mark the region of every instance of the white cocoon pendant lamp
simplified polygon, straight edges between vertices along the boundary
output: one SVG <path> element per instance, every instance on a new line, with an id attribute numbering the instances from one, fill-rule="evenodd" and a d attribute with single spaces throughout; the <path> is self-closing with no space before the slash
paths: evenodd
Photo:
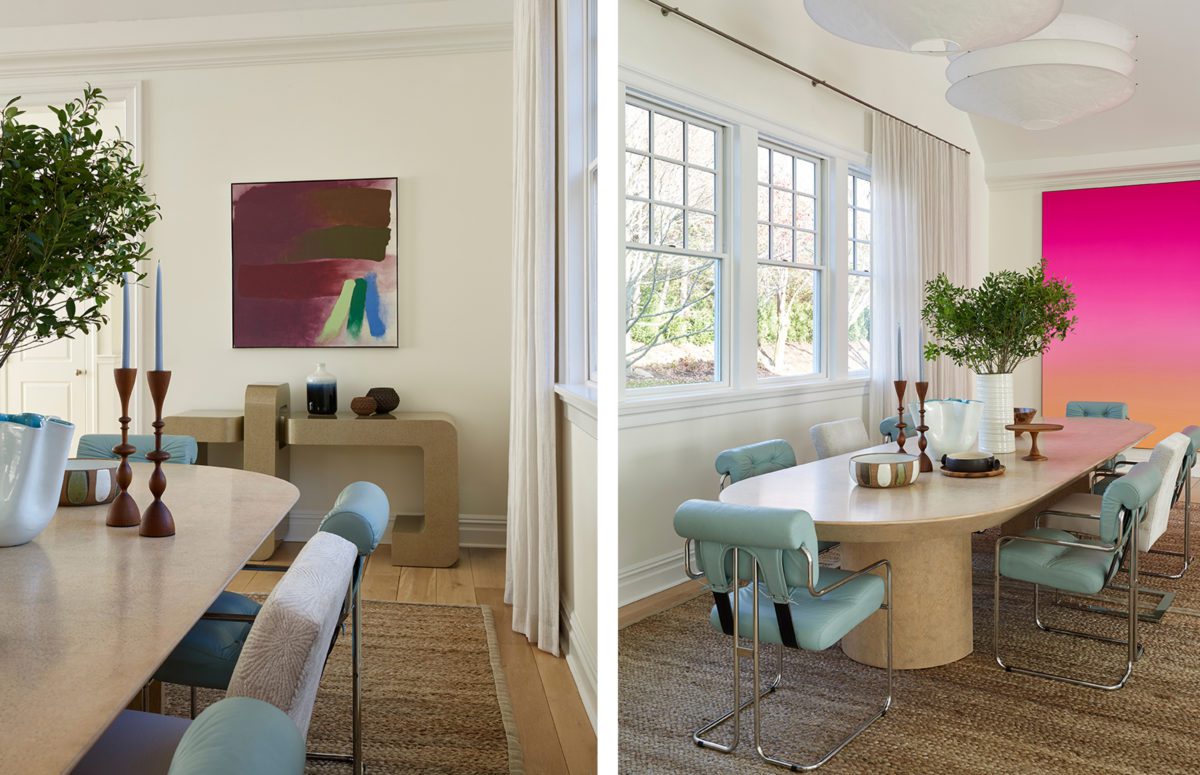
<path id="1" fill-rule="evenodd" d="M 951 84 L 945 96 L 953 106 L 970 113 L 986 116 L 1030 130 L 1050 129 L 1119 106 L 1134 96 L 1135 84 L 1131 77 L 1135 62 L 1132 53 L 1136 36 L 1117 24 L 1098 18 L 1064 13 L 1046 28 L 1023 40 L 991 48 L 970 51 L 953 58 L 946 71 Z"/>
<path id="2" fill-rule="evenodd" d="M 922 54 L 945 55 L 1021 40 L 1050 24 L 1061 12 L 1064 0 L 896 0 L 805 0 L 805 8 L 812 19 L 823 28 L 838 36 L 861 44 Z"/>

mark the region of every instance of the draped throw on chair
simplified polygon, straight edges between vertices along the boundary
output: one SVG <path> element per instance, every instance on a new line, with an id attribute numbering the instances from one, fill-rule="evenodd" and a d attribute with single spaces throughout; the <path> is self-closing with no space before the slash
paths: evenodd
<path id="1" fill-rule="evenodd" d="M 559 613 L 555 391 L 555 212 L 555 92 L 555 0 L 515 0 L 513 36 L 515 117 L 514 136 L 512 381 L 511 385 L 505 601 L 513 606 L 513 629 L 536 641 L 538 647 L 555 655 L 559 653 Z"/>
<path id="2" fill-rule="evenodd" d="M 883 114 L 875 113 L 872 132 L 873 226 L 875 258 L 873 269 L 871 427 L 897 411 L 896 394 L 892 383 L 896 376 L 896 326 L 902 327 L 904 375 L 910 383 L 917 380 L 920 320 L 924 283 L 944 272 L 952 282 L 962 285 L 968 282 L 969 161 L 967 154 L 940 140 Z M 969 397 L 971 388 L 970 372 L 942 357 L 925 368 L 931 397 Z"/>

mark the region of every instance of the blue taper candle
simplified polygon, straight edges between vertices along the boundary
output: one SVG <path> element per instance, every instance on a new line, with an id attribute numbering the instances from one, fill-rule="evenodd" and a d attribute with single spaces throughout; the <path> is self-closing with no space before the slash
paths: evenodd
<path id="1" fill-rule="evenodd" d="M 128 273 L 123 273 L 122 287 L 123 293 L 123 314 L 122 318 L 123 326 L 122 351 L 122 368 L 126 369 L 130 368 L 131 364 L 130 331 L 130 297 L 129 278 Z"/>
<path id="2" fill-rule="evenodd" d="M 155 326 L 156 334 L 155 357 L 155 369 L 159 371 L 163 371 L 163 307 L 162 284 L 161 264 L 158 264 L 156 274 L 156 315 Z"/>

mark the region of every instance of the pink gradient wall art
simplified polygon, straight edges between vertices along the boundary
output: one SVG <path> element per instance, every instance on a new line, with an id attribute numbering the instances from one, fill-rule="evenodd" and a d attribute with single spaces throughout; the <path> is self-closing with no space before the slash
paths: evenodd
<path id="1" fill-rule="evenodd" d="M 233 347 L 397 347 L 397 262 L 395 221 L 397 178 L 233 184 L 232 191 Z"/>
<path id="2" fill-rule="evenodd" d="M 1043 414 L 1061 417 L 1069 400 L 1123 401 L 1128 404 L 1131 418 L 1156 425 L 1156 431 L 1139 445 L 1146 447 L 1189 424 L 1200 424 L 1200 404 L 1196 399 L 1200 374 L 1200 181 L 1181 182 L 1047 192 L 1043 194 L 1043 250 L 1049 273 L 1070 282 L 1078 298 L 1078 326 L 1064 342 L 1055 342 L 1042 359 Z"/>

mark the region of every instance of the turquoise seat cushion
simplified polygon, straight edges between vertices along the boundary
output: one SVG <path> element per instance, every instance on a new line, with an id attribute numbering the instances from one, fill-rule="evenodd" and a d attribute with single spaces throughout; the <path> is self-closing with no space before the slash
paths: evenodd
<path id="1" fill-rule="evenodd" d="M 85 434 L 80 439 L 76 456 L 80 458 L 99 459 L 118 459 L 112 451 L 113 447 L 120 444 L 121 440 L 119 434 Z M 171 455 L 167 463 L 192 465 L 196 463 L 198 456 L 198 446 L 194 437 L 179 435 L 163 435 L 162 440 L 163 450 Z M 128 442 L 135 447 L 136 452 L 128 457 L 131 462 L 147 462 L 146 454 L 155 449 L 154 435 L 146 434 L 139 435 L 129 435 Z"/>
<path id="2" fill-rule="evenodd" d="M 283 711 L 264 701 L 246 697 L 224 698 L 204 710 L 184 733 L 172 759 L 168 775 L 299 775 L 305 771 L 305 741 L 297 726 Z"/>
<path id="3" fill-rule="evenodd" d="M 1104 588 L 1114 557 L 1113 553 L 1074 548 L 1034 542 L 1015 540 L 1003 546 L 1000 551 L 1000 572 L 1004 577 L 1083 594 L 1096 594 Z M 1049 528 L 1038 528 L 1024 533 L 1025 535 L 1054 540 L 1080 543 L 1099 544 L 1097 539 L 1079 538 L 1065 531 Z"/>
<path id="4" fill-rule="evenodd" d="M 1099 401 L 1071 401 L 1067 403 L 1065 415 L 1069 417 L 1094 417 L 1112 419 L 1129 419 L 1128 407 L 1127 403 L 1121 402 Z"/>
<path id="5" fill-rule="evenodd" d="M 880 434 L 888 441 L 895 442 L 898 437 L 898 427 L 899 419 L 895 416 L 889 416 L 880 422 L 879 427 Z M 903 414 L 904 422 L 909 429 L 915 427 L 907 411 Z"/>
<path id="6" fill-rule="evenodd" d="M 880 608 L 885 598 L 885 584 L 882 576 L 864 575 L 819 598 L 811 596 L 805 587 L 791 589 L 789 606 L 796 643 L 801 648 L 814 651 L 826 649 L 836 643 L 855 627 Z M 773 601 L 764 588 L 757 596 L 759 609 L 759 641 L 778 644 L 783 642 Z M 746 586 L 739 590 L 739 630 L 744 637 L 753 633 L 753 602 L 755 595 L 752 587 Z M 833 584 L 850 575 L 850 572 L 829 568 L 821 568 L 821 586 Z M 715 629 L 722 631 L 718 612 L 715 605 L 710 615 L 710 622 Z"/>
<path id="7" fill-rule="evenodd" d="M 389 521 L 390 508 L 387 496 L 380 487 L 370 482 L 360 481 L 349 485 L 340 492 L 333 507 L 321 522 L 319 530 L 333 533 L 355 544 L 361 557 L 374 551 L 381 539 Z"/>
<path id="8" fill-rule="evenodd" d="M 202 620 L 196 623 L 162 665 L 153 678 L 164 682 L 223 690 L 227 688 L 242 647 L 251 628 L 251 623 Z M 209 608 L 209 612 L 253 615 L 257 615 L 261 607 L 259 603 L 244 596 L 227 591 L 222 593 Z"/>

